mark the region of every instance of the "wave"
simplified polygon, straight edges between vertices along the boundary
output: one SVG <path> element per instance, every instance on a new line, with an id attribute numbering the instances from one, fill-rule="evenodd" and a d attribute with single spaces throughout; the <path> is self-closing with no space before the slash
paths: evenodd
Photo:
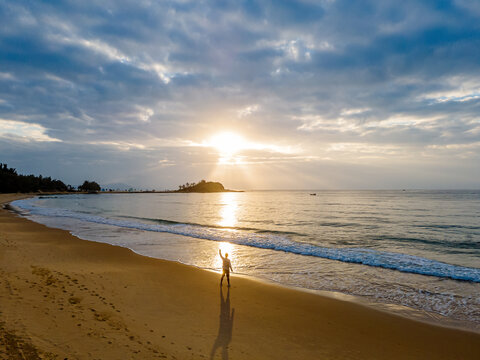
<path id="1" fill-rule="evenodd" d="M 470 241 L 450 241 L 450 242 L 434 240 L 418 238 L 410 237 L 383 236 L 378 236 L 376 237 L 372 237 L 372 240 L 385 241 L 390 241 L 410 243 L 417 243 L 437 246 L 440 247 L 452 249 L 470 249 L 468 250 L 476 249 L 480 250 L 480 242 L 472 240 Z"/>
<path id="2" fill-rule="evenodd" d="M 121 218 L 132 219 L 143 221 L 148 221 L 157 223 L 161 224 L 182 225 L 187 225 L 196 226 L 204 228 L 211 228 L 229 230 L 237 230 L 250 231 L 258 233 L 262 233 L 279 234 L 301 236 L 307 236 L 301 233 L 290 231 L 286 231 L 268 230 L 249 227 L 236 227 L 232 226 L 212 225 L 208 225 L 190 222 L 181 222 L 170 220 L 154 218 L 148 218 L 122 215 Z"/>
<path id="3" fill-rule="evenodd" d="M 418 224 L 416 225 L 412 225 L 421 228 L 445 230 L 446 229 L 459 229 L 476 230 L 480 230 L 480 226 L 461 225 L 453 224 Z"/>
<path id="4" fill-rule="evenodd" d="M 163 232 L 215 241 L 227 241 L 235 244 L 296 254 L 300 255 L 311 256 L 350 263 L 354 263 L 411 273 L 480 283 L 480 269 L 459 266 L 445 263 L 417 256 L 391 252 L 386 252 L 360 248 L 333 248 L 321 247 L 311 244 L 293 241 L 283 234 L 268 234 L 242 230 L 204 226 L 193 224 L 171 222 L 167 220 L 154 224 L 105 217 L 55 208 L 44 208 L 35 206 L 28 200 L 16 200 L 12 204 L 28 211 L 32 214 L 54 217 L 62 217 L 75 219 L 83 221 L 146 231 Z"/>

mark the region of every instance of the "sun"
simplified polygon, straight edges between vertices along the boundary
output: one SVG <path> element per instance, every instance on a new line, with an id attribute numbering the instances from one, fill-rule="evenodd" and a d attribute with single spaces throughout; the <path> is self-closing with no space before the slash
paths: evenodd
<path id="1" fill-rule="evenodd" d="M 230 132 L 222 132 L 212 137 L 209 142 L 209 145 L 213 147 L 223 156 L 233 156 L 241 150 L 246 148 L 247 144 L 244 138 L 237 134 Z"/>
<path id="2" fill-rule="evenodd" d="M 242 136 L 232 132 L 223 132 L 213 136 L 208 142 L 208 146 L 213 148 L 217 150 L 220 156 L 219 163 L 222 164 L 237 164 L 241 161 L 241 157 L 237 155 L 240 151 L 250 148 L 249 142 L 245 140 Z"/>

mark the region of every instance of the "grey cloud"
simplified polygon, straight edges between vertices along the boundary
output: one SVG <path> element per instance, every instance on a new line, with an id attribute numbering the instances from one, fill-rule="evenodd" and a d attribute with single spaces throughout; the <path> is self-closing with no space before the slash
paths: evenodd
<path id="1" fill-rule="evenodd" d="M 435 101 L 431 95 L 453 92 L 462 87 L 462 79 L 472 79 L 469 92 L 479 88 L 480 27 L 479 13 L 466 2 L 369 1 L 358 2 L 340 1 L 261 1 L 215 2 L 181 1 L 152 2 L 144 1 L 65 2 L 58 4 L 19 1 L 0 3 L 0 72 L 5 76 L 0 76 L 0 118 L 42 124 L 50 137 L 61 139 L 63 143 L 41 144 L 43 155 L 58 154 L 65 162 L 73 156 L 86 166 L 96 152 L 81 144 L 115 142 L 147 144 L 169 138 L 194 140 L 225 127 L 245 132 L 255 138 L 303 146 L 313 156 L 322 155 L 314 144 L 352 143 L 405 145 L 411 148 L 411 159 L 418 159 L 418 151 L 432 145 L 477 143 L 480 99 Z M 205 154 L 171 148 L 169 156 L 175 164 L 197 164 Z M 8 160 L 35 166 L 28 158 L 33 150 L 9 143 Z M 121 154 L 130 159 L 163 158 L 164 150 L 131 149 Z M 237 117 L 238 111 L 256 103 L 260 109 L 247 117 Z M 409 123 L 388 123 L 395 117 L 418 119 Z M 118 158 L 100 146 L 105 161 Z M 354 109 L 369 109 L 356 114 Z M 144 160 L 137 163 L 148 167 Z"/>

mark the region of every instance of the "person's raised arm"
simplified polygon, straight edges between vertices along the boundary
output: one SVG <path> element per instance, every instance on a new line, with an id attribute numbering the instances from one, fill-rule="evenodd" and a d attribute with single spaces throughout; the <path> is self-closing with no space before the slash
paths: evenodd
<path id="1" fill-rule="evenodd" d="M 222 257 L 221 249 L 219 249 L 219 254 L 222 259 L 224 259 L 223 255 Z"/>

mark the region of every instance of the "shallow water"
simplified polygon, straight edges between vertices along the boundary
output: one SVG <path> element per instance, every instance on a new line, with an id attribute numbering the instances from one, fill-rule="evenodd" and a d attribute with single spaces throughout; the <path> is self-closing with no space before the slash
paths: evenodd
<path id="1" fill-rule="evenodd" d="M 230 253 L 235 270 L 240 273 L 275 281 L 285 285 L 317 290 L 327 290 L 358 296 L 377 303 L 404 305 L 420 310 L 433 312 L 464 323 L 471 328 L 480 329 L 480 191 L 316 191 L 316 197 L 301 191 L 258 191 L 254 192 L 203 194 L 114 194 L 51 196 L 15 201 L 13 205 L 28 211 L 32 219 L 54 227 L 67 229 L 82 238 L 124 246 L 145 255 L 177 261 L 209 269 L 219 269 L 220 265 L 217 249 L 221 247 Z"/>

